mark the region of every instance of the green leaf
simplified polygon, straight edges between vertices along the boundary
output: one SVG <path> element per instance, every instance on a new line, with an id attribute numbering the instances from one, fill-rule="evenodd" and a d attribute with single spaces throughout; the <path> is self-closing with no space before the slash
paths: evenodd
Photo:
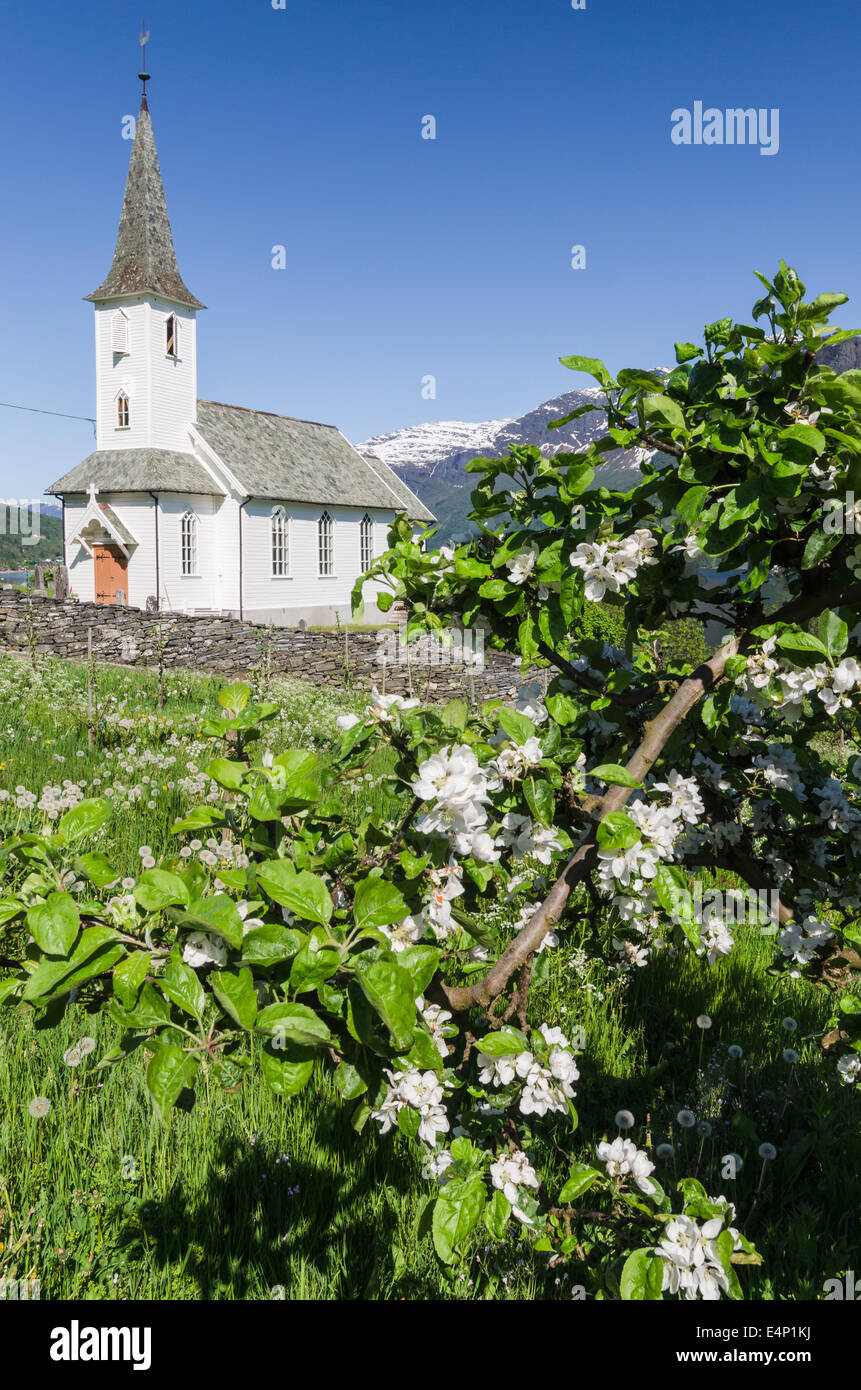
<path id="1" fill-rule="evenodd" d="M 241 948 L 243 940 L 243 922 L 235 903 L 227 895 L 219 893 L 212 896 L 201 898 L 191 904 L 185 913 L 175 908 L 170 909 L 169 914 L 176 923 L 183 929 L 213 932 L 223 937 L 235 948 Z"/>
<path id="2" fill-rule="evenodd" d="M 163 1120 L 176 1103 L 182 1091 L 194 1081 L 195 1065 L 178 1046 L 166 1045 L 158 1048 L 149 1064 L 146 1075 L 147 1087 Z"/>
<path id="3" fill-rule="evenodd" d="M 336 1069 L 334 1076 L 334 1083 L 343 1101 L 356 1099 L 368 1090 L 368 1085 L 355 1066 L 347 1061 L 342 1061 Z"/>
<path id="4" fill-rule="evenodd" d="M 590 1188 L 602 1175 L 600 1171 L 586 1164 L 576 1163 L 571 1166 L 570 1175 L 559 1195 L 560 1202 L 572 1202 Z"/>
<path id="5" fill-rule="evenodd" d="M 210 981 L 216 998 L 230 1017 L 244 1029 L 249 1030 L 255 1026 L 258 1004 L 251 971 L 245 967 L 236 972 L 218 971 L 211 974 Z"/>
<path id="6" fill-rule="evenodd" d="M 654 422 L 672 429 L 687 430 L 684 415 L 678 403 L 662 393 L 644 397 L 642 402 L 644 418 L 648 422 Z"/>
<path id="7" fill-rule="evenodd" d="M 151 964 L 149 955 L 142 951 L 133 951 L 122 959 L 113 969 L 113 986 L 114 994 L 120 1005 L 125 1010 L 134 1009 L 139 993 L 150 970 Z"/>
<path id="8" fill-rule="evenodd" d="M 77 943 L 68 959 L 44 959 L 30 976 L 25 986 L 22 997 L 26 1002 L 41 999 L 59 991 L 60 986 L 71 988 L 75 984 L 114 965 L 125 952 L 125 948 L 118 944 L 118 935 L 114 930 L 101 924 L 82 930 Z"/>
<path id="9" fill-rule="evenodd" d="M 818 456 L 823 452 L 827 445 L 826 437 L 815 427 L 810 425 L 795 424 L 779 432 L 778 439 L 782 442 L 792 441 L 801 444 L 812 451 Z"/>
<path id="10" fill-rule="evenodd" d="M 601 780 L 608 784 L 623 785 L 631 788 L 642 789 L 643 784 L 639 782 L 623 767 L 617 764 L 603 764 L 588 772 L 590 777 Z"/>
<path id="11" fill-rule="evenodd" d="M 693 946 L 698 947 L 700 938 L 699 923 L 695 921 L 693 913 L 693 901 L 686 875 L 679 866 L 669 865 L 660 865 L 653 883 L 659 902 L 671 918 L 679 923 Z"/>
<path id="12" fill-rule="evenodd" d="M 170 1022 L 170 1008 L 168 1002 L 155 988 L 153 984 L 148 981 L 142 985 L 137 999 L 132 1007 L 125 1009 L 117 1000 L 109 1006 L 109 1016 L 123 1029 L 139 1029 L 146 1030 L 159 1027 Z"/>
<path id="13" fill-rule="evenodd" d="M 257 1017 L 256 1026 L 258 1030 L 270 1033 L 293 1045 L 306 1048 L 319 1048 L 333 1045 L 336 1041 L 323 1019 L 310 1008 L 298 1003 L 276 1003 L 261 1010 Z"/>
<path id="14" fill-rule="evenodd" d="M 641 840 L 641 831 L 624 811 L 609 812 L 600 822 L 597 832 L 597 842 L 602 849 L 618 851 L 630 848 Z"/>
<path id="15" fill-rule="evenodd" d="M 777 646 L 785 650 L 804 652 L 814 652 L 824 656 L 828 655 L 827 649 L 820 639 L 798 628 L 780 633 L 777 638 Z"/>
<path id="16" fill-rule="evenodd" d="M 441 952 L 438 948 L 430 945 L 415 944 L 406 947 L 398 956 L 398 965 L 410 975 L 415 998 L 422 996 L 440 964 Z"/>
<path id="17" fill-rule="evenodd" d="M 242 959 L 246 962 L 263 966 L 270 966 L 294 957 L 300 948 L 304 938 L 299 932 L 274 923 L 249 930 L 243 937 L 242 946 Z"/>
<path id="18" fill-rule="evenodd" d="M 290 973 L 290 988 L 295 993 L 301 993 L 316 989 L 323 983 L 337 973 L 340 963 L 340 954 L 328 941 L 325 930 L 316 926 L 311 933 L 304 941 L 293 961 Z"/>
<path id="19" fill-rule="evenodd" d="M 88 853 L 80 856 L 75 860 L 75 869 L 81 873 L 97 888 L 106 888 L 119 881 L 121 875 L 103 853 Z"/>
<path id="20" fill-rule="evenodd" d="M 268 1043 L 260 1055 L 261 1071 L 265 1081 L 273 1091 L 285 1098 L 295 1095 L 302 1091 L 308 1083 L 313 1072 L 314 1062 L 313 1056 L 308 1057 L 306 1049 L 294 1049 L 289 1047 L 282 1050 L 275 1050 Z"/>
<path id="21" fill-rule="evenodd" d="M 476 1042 L 476 1050 L 483 1055 L 493 1058 L 505 1056 L 517 1055 L 529 1049 L 529 1040 L 520 1030 L 508 1027 L 488 1033 Z"/>
<path id="22" fill-rule="evenodd" d="M 382 878 L 366 878 L 356 883 L 353 912 L 356 925 L 361 931 L 377 928 L 401 921 L 409 915 L 409 908 L 401 893 L 393 884 Z"/>
<path id="23" fill-rule="evenodd" d="M 644 1248 L 633 1251 L 626 1260 L 621 1273 L 620 1284 L 621 1297 L 623 1301 L 660 1300 L 663 1276 L 663 1260 L 650 1249 Z"/>
<path id="24" fill-rule="evenodd" d="M 291 863 L 281 859 L 267 861 L 257 868 L 257 882 L 274 901 L 294 912 L 300 919 L 316 922 L 324 926 L 330 921 L 334 910 L 331 897 L 323 881 L 307 871 L 297 871 Z"/>
<path id="25" fill-rule="evenodd" d="M 829 658 L 833 661 L 839 661 L 845 652 L 848 645 L 848 625 L 833 610 L 827 610 L 820 614 L 818 626 L 818 635 L 821 642 L 825 645 Z"/>
<path id="26" fill-rule="evenodd" d="M 151 869 L 144 872 L 137 881 L 133 893 L 136 902 L 147 911 L 153 912 L 162 910 L 168 906 L 178 904 L 188 905 L 189 899 L 189 892 L 183 880 L 173 873 L 159 869 Z"/>
<path id="27" fill-rule="evenodd" d="M 357 959 L 357 973 L 356 980 L 363 995 L 385 1024 L 390 1034 L 393 1047 L 400 1052 L 410 1047 L 416 1022 L 415 994 L 412 979 L 409 973 L 396 964 L 385 961 L 374 961 L 363 967 Z"/>
<path id="28" fill-rule="evenodd" d="M 27 914 L 27 924 L 37 944 L 44 953 L 56 956 L 67 956 L 73 945 L 80 929 L 80 914 L 74 899 L 67 892 L 52 892 L 45 901 L 32 907 Z"/>
<path id="29" fill-rule="evenodd" d="M 224 758 L 216 758 L 208 766 L 206 770 L 208 776 L 223 788 L 234 791 L 239 789 L 248 774 L 248 769 L 245 763 Z"/>
<path id="30" fill-rule="evenodd" d="M 561 364 L 570 370 L 583 372 L 593 377 L 602 386 L 606 387 L 612 384 L 612 378 L 602 360 L 577 355 L 559 358 Z"/>
<path id="31" fill-rule="evenodd" d="M 483 1218 L 485 1226 L 492 1237 L 497 1241 L 503 1241 L 511 1213 L 511 1206 L 507 1199 L 502 1191 L 496 1190 L 485 1207 Z"/>
<path id="32" fill-rule="evenodd" d="M 688 342 L 678 342 L 674 344 L 675 354 L 677 363 L 682 364 L 695 358 L 702 355 L 703 350 L 696 345 Z"/>
<path id="33" fill-rule="evenodd" d="M 524 781 L 524 795 L 533 817 L 543 826 L 548 828 L 552 827 L 554 819 L 556 806 L 556 793 L 548 781 L 530 776 Z"/>
<path id="34" fill-rule="evenodd" d="M 205 1003 L 204 991 L 196 972 L 183 960 L 178 952 L 173 952 L 157 980 L 157 985 L 175 1005 L 198 1021 L 202 1019 Z"/>
<path id="35" fill-rule="evenodd" d="M 811 569 L 820 564 L 827 556 L 843 539 L 843 535 L 839 533 L 827 533 L 821 527 L 812 531 L 806 543 L 801 564 L 803 570 Z"/>
<path id="36" fill-rule="evenodd" d="M 223 809 L 208 805 L 200 805 L 191 809 L 187 816 L 173 825 L 170 834 L 177 834 L 187 831 L 196 831 L 226 824 L 226 820 Z"/>
<path id="37" fill-rule="evenodd" d="M 444 1190 L 434 1205 L 432 1220 L 432 1231 L 434 1246 L 439 1257 L 446 1264 L 452 1263 L 456 1252 L 463 1244 L 480 1219 L 486 1202 L 486 1194 L 483 1180 L 479 1175 L 460 1182 L 452 1182 Z"/>
<path id="38" fill-rule="evenodd" d="M 440 716 L 444 725 L 459 732 L 464 730 L 469 718 L 469 707 L 466 701 L 462 699 L 453 699 L 441 710 Z"/>
<path id="39" fill-rule="evenodd" d="M 248 703 L 250 696 L 250 688 L 242 682 L 234 682 L 223 688 L 218 695 L 218 702 L 232 715 L 237 715 L 241 713 Z"/>
<path id="40" fill-rule="evenodd" d="M 510 709 L 503 707 L 496 712 L 499 725 L 509 738 L 520 746 L 536 734 L 536 729 L 534 724 L 527 716 Z"/>
<path id="41" fill-rule="evenodd" d="M 81 838 L 93 836 L 110 821 L 113 815 L 113 809 L 110 802 L 103 798 L 84 800 L 67 812 L 60 820 L 57 833 L 65 843 L 70 843 Z"/>

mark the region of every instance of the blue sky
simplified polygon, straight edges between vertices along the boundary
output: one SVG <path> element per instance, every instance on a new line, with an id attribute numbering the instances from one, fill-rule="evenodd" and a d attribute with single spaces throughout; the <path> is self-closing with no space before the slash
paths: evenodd
<path id="1" fill-rule="evenodd" d="M 293 0 L 277 11 L 268 0 L 0 1 L 3 216 L 0 220 L 0 401 L 88 416 L 94 409 L 92 307 L 81 300 L 108 273 L 131 145 L 121 138 L 123 116 L 137 111 L 141 3 L 152 35 L 150 101 L 181 272 L 209 309 L 199 317 L 199 393 L 208 398 L 335 423 L 353 440 L 427 420 L 511 417 L 583 381 L 558 365 L 560 354 L 602 355 L 612 368 L 670 362 L 673 340 L 696 337 L 705 321 L 730 313 L 745 320 L 758 289 L 752 269 L 772 270 L 781 254 L 796 265 L 811 290 L 861 291 L 858 71 L 861 29 L 849 0 L 731 0 L 700 6 L 688 0 L 590 0 L 578 11 L 566 0 Z M 92 450 L 88 424 L 0 409 L 0 488 L 5 496 L 33 496 Z M 780 149 L 771 158 L 748 146 L 676 146 L 670 141 L 671 112 L 699 100 L 713 107 L 780 108 Z M 270 268 L 274 244 L 287 245 L 287 270 Z M 573 244 L 586 246 L 586 270 L 570 268 Z M 437 140 L 421 140 L 421 119 L 436 116 Z M 861 326 L 861 308 L 846 307 L 841 326 Z M 437 399 L 420 396 L 424 376 L 437 377 Z"/>

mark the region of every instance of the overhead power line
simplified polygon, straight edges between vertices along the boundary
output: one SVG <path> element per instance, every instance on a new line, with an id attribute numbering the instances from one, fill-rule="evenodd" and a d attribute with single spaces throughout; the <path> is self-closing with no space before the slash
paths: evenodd
<path id="1" fill-rule="evenodd" d="M 79 420 L 96 425 L 96 420 L 92 417 L 81 417 L 74 415 L 37 408 L 27 407 L 10 403 L 0 402 L 0 407 L 14 409 L 31 413 L 38 413 L 63 418 Z"/>

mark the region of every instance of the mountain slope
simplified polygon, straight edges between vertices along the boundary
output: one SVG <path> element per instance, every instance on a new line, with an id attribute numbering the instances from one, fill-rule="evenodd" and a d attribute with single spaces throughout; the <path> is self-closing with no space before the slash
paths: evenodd
<path id="1" fill-rule="evenodd" d="M 579 451 L 605 433 L 605 415 L 599 408 L 556 430 L 548 430 L 549 423 L 586 404 L 596 404 L 602 395 L 598 387 L 569 391 L 547 401 L 518 418 L 477 423 L 445 422 L 418 425 L 374 437 L 357 446 L 362 453 L 376 454 L 386 462 L 437 516 L 440 524 L 439 539 L 443 541 L 468 528 L 467 518 L 470 508 L 471 476 L 464 472 L 466 464 L 475 457 L 502 457 L 515 444 L 538 445 L 548 456 L 560 451 Z M 639 480 L 641 451 L 616 451 L 607 455 L 593 485 L 628 489 Z"/>

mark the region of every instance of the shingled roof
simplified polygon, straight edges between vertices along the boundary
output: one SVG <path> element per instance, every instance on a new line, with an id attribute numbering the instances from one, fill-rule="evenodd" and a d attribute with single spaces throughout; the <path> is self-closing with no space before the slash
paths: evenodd
<path id="1" fill-rule="evenodd" d="M 225 496 L 224 490 L 219 487 L 210 474 L 192 454 L 151 448 L 117 450 L 103 450 L 95 452 L 46 490 L 49 494 L 68 495 L 88 492 L 91 482 L 102 493 L 167 492 Z"/>
<path id="2" fill-rule="evenodd" d="M 179 274 L 153 130 L 145 96 L 137 120 L 113 264 L 109 274 L 100 287 L 86 298 L 94 303 L 148 292 L 196 309 L 206 307 L 189 292 Z"/>
<path id="3" fill-rule="evenodd" d="M 199 401 L 197 427 L 201 436 L 232 473 L 248 496 L 291 502 L 382 508 L 406 512 L 411 520 L 430 522 L 434 519 L 430 512 L 378 459 L 372 464 L 354 449 L 336 427 L 207 401 Z"/>

